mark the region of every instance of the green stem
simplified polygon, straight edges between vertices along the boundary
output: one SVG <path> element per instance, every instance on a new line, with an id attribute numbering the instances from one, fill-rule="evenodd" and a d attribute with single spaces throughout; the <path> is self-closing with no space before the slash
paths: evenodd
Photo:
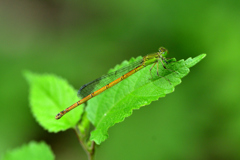
<path id="1" fill-rule="evenodd" d="M 90 129 L 89 130 L 90 126 L 90 123 L 88 119 L 87 118 L 86 114 L 84 114 L 83 113 L 82 118 L 78 125 L 76 125 L 74 129 L 78 138 L 79 141 L 81 145 L 86 153 L 88 157 L 88 160 L 94 160 L 95 143 L 94 141 L 89 141 Z"/>

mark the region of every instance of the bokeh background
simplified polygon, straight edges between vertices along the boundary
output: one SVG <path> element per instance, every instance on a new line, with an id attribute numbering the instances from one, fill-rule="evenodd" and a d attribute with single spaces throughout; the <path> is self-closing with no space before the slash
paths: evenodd
<path id="1" fill-rule="evenodd" d="M 28 70 L 38 73 L 52 73 L 65 78 L 77 89 L 82 85 L 104 74 L 111 68 L 124 60 L 154 52 L 162 45 L 170 51 L 169 57 L 175 57 L 179 60 L 197 56 L 202 53 L 207 53 L 207 57 L 191 69 L 190 74 L 184 78 L 182 84 L 176 87 L 175 92 L 151 104 L 133 112 L 132 116 L 126 118 L 124 122 L 117 124 L 109 129 L 109 137 L 106 141 L 96 148 L 96 160 L 143 160 L 147 159 L 156 160 L 223 160 L 227 159 L 240 160 L 240 107 L 239 102 L 240 76 L 239 71 L 240 47 L 240 1 L 234 0 L 193 1 L 189 0 L 176 1 L 170 0 L 123 0 L 119 1 L 105 0 L 101 1 L 95 0 L 86 1 L 40 0 L 12 0 L 8 1 L 0 1 L 0 118 L 0 156 L 6 151 L 20 146 L 32 140 L 39 141 L 43 140 L 48 143 L 59 160 L 68 159 L 74 160 L 87 158 L 72 130 L 55 134 L 49 133 L 41 128 L 31 114 L 28 101 L 29 87 L 21 71 Z"/>

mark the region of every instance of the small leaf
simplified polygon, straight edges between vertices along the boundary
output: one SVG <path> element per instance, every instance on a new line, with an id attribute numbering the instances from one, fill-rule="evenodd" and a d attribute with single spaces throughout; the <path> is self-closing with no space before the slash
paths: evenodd
<path id="1" fill-rule="evenodd" d="M 206 55 L 201 55 L 193 59 L 191 58 L 185 61 L 181 60 L 176 63 L 174 59 L 169 60 L 166 66 L 169 70 L 164 69 L 160 62 L 159 69 L 159 73 L 162 77 L 156 75 L 157 70 L 155 66 L 151 71 L 153 78 L 151 79 L 150 71 L 151 65 L 146 67 L 140 71 L 134 74 L 125 80 L 116 85 L 89 101 L 86 109 L 87 113 L 89 119 L 96 128 L 91 133 L 90 141 L 92 140 L 99 144 L 108 138 L 108 128 L 112 126 L 116 123 L 123 121 L 124 119 L 132 114 L 133 109 L 138 109 L 142 106 L 149 105 L 153 101 L 155 101 L 169 93 L 173 92 L 175 86 L 181 83 L 181 79 L 189 73 L 189 67 L 191 67 L 201 60 Z M 128 64 L 130 62 L 124 61 L 121 65 L 118 65 L 113 69 L 116 70 Z M 129 60 L 131 62 L 142 58 L 143 57 L 137 57 L 139 58 Z"/>
<path id="2" fill-rule="evenodd" d="M 60 120 L 56 120 L 55 117 L 57 113 L 63 110 L 71 105 L 75 102 L 79 100 L 77 97 L 77 91 L 71 86 L 67 82 L 67 81 L 61 78 L 54 75 L 48 74 L 44 74 L 40 75 L 29 72 L 25 72 L 24 74 L 30 85 L 30 94 L 29 96 L 30 106 L 33 114 L 39 124 L 50 132 L 56 132 L 68 129 L 75 126 L 79 120 L 84 107 L 81 106 L 74 109 L 74 112 L 69 112 L 65 117 Z"/>
<path id="3" fill-rule="evenodd" d="M 49 146 L 43 142 L 38 143 L 36 142 L 31 142 L 27 145 L 23 145 L 22 147 L 15 149 L 11 151 L 9 151 L 5 154 L 4 154 L 2 159 L 5 160 L 52 160 L 54 159 L 54 155 L 51 150 Z"/>

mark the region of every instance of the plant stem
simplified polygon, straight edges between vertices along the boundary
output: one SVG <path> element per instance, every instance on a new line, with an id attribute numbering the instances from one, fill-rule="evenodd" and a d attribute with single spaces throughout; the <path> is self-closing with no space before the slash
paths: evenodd
<path id="1" fill-rule="evenodd" d="M 88 160 L 94 160 L 95 143 L 94 141 L 89 141 L 89 136 L 90 132 L 89 134 L 90 123 L 86 116 L 86 114 L 84 114 L 83 113 L 82 118 L 78 125 L 76 125 L 74 129 L 78 138 L 78 140 L 85 151 L 88 157 Z"/>

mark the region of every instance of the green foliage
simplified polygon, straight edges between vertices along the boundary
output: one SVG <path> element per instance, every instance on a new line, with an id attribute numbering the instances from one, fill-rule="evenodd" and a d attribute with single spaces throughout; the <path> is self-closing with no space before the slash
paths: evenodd
<path id="1" fill-rule="evenodd" d="M 131 115 L 133 110 L 148 105 L 153 101 L 155 101 L 174 91 L 175 86 L 181 83 L 181 79 L 189 73 L 189 68 L 193 66 L 206 56 L 205 53 L 194 58 L 190 58 L 185 61 L 183 60 L 177 61 L 173 59 L 168 60 L 167 69 L 164 69 L 160 63 L 159 68 L 159 72 L 160 76 L 157 75 L 157 67 L 155 66 L 150 73 L 149 71 L 152 66 L 147 66 L 140 71 L 134 74 L 125 80 L 102 93 L 89 101 L 84 115 L 81 121 L 77 124 L 81 118 L 81 115 L 83 111 L 83 106 L 78 107 L 64 116 L 59 121 L 54 118 L 56 114 L 78 100 L 75 90 L 63 79 L 57 76 L 46 74 L 40 75 L 29 72 L 25 72 L 25 76 L 30 85 L 30 97 L 29 97 L 31 109 L 34 116 L 41 126 L 51 132 L 57 132 L 71 128 L 74 128 L 84 148 L 93 154 L 94 148 L 92 141 L 99 144 L 108 138 L 108 128 L 122 121 L 127 117 Z M 125 61 L 120 65 L 118 65 L 111 71 L 116 70 L 130 63 L 142 58 L 141 56 L 135 59 L 133 57 L 129 62 Z M 94 125 L 95 129 L 92 131 L 89 130 L 89 121 Z M 91 131 L 90 140 L 88 135 Z"/>
<path id="2" fill-rule="evenodd" d="M 65 130 L 74 127 L 77 123 L 84 108 L 79 107 L 72 112 L 68 113 L 61 121 L 58 121 L 54 118 L 58 112 L 63 110 L 74 102 L 78 100 L 75 89 L 67 83 L 67 81 L 57 76 L 52 75 L 48 74 L 44 74 L 40 75 L 29 72 L 25 72 L 25 76 L 27 80 L 30 85 L 30 93 L 29 97 L 30 105 L 32 112 L 38 123 L 44 128 L 50 132 L 57 132 Z"/>
<path id="3" fill-rule="evenodd" d="M 30 143 L 19 148 L 15 149 L 11 151 L 9 151 L 5 154 L 3 156 L 2 160 L 53 160 L 54 158 L 54 156 L 49 146 L 43 142 L 38 143 L 36 142 L 30 142 Z"/>

